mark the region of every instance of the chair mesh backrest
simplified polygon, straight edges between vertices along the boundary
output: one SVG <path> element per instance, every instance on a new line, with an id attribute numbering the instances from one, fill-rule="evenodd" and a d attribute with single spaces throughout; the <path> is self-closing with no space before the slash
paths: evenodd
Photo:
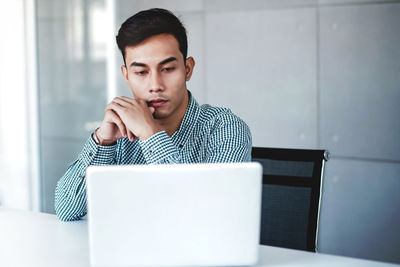
<path id="1" fill-rule="evenodd" d="M 261 163 L 263 167 L 263 183 L 261 225 L 260 244 L 284 247 L 311 251 L 315 251 L 315 245 L 318 215 L 322 163 L 324 159 L 324 150 L 316 150 L 281 149 L 271 148 L 253 148 L 253 160 Z"/>

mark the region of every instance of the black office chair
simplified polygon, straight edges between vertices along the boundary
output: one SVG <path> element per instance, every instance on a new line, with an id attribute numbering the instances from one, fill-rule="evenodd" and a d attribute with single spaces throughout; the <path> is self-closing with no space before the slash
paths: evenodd
<path id="1" fill-rule="evenodd" d="M 263 178 L 262 201 L 261 224 L 260 244 L 312 251 L 317 251 L 317 237 L 321 189 L 324 168 L 324 164 L 329 158 L 329 152 L 326 150 L 314 150 L 271 148 L 252 147 L 252 160 L 262 163 L 263 169 Z"/>

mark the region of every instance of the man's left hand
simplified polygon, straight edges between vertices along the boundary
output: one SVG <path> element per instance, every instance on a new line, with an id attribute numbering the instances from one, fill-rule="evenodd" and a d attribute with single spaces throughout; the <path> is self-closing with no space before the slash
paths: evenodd
<path id="1" fill-rule="evenodd" d="M 143 141 L 147 139 L 156 133 L 162 130 L 153 117 L 155 109 L 154 107 L 148 107 L 146 101 L 142 100 L 137 100 L 123 96 L 121 97 L 116 97 L 107 105 L 106 109 L 110 109 L 117 113 L 117 114 L 125 125 L 127 129 L 128 135 L 129 140 L 132 141 L 138 138 Z"/>

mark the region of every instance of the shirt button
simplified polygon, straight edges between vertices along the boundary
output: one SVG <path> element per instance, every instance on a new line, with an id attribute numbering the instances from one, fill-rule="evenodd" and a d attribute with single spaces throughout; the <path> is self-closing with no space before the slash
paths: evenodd
<path id="1" fill-rule="evenodd" d="M 181 143 L 178 147 L 181 149 L 183 146 Z"/>
<path id="2" fill-rule="evenodd" d="M 153 154 L 153 150 L 151 148 L 149 151 L 150 154 Z"/>
<path id="3" fill-rule="evenodd" d="M 89 155 L 90 157 L 94 155 L 93 154 L 90 150 Z"/>

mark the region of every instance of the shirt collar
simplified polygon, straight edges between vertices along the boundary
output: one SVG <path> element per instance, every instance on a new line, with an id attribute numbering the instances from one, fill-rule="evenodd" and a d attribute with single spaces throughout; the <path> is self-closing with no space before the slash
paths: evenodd
<path id="1" fill-rule="evenodd" d="M 188 89 L 189 101 L 188 107 L 187 109 L 180 126 L 178 130 L 171 136 L 174 143 L 179 149 L 183 148 L 183 147 L 187 141 L 190 134 L 192 132 L 197 121 L 200 113 L 200 106 L 192 95 L 190 91 Z"/>

